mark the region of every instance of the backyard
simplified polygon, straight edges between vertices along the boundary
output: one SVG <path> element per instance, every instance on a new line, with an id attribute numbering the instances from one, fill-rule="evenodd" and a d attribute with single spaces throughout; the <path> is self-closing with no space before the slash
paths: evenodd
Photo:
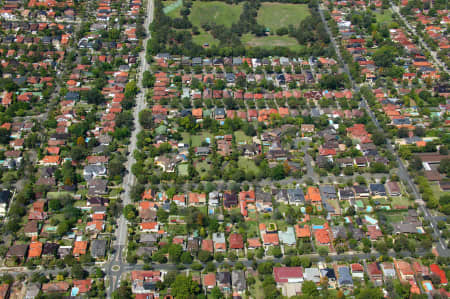
<path id="1" fill-rule="evenodd" d="M 252 137 L 245 135 L 246 134 L 242 131 L 241 130 L 234 132 L 234 134 L 236 139 L 236 143 L 238 144 L 249 143 L 252 141 Z"/>
<path id="2" fill-rule="evenodd" d="M 201 146 L 202 142 L 205 141 L 205 143 L 208 137 L 211 142 L 214 137 L 212 134 L 204 132 L 199 135 L 192 135 L 186 132 L 183 132 L 182 135 L 182 142 L 186 144 L 189 144 L 190 140 L 192 142 L 192 146 L 195 147 Z"/>

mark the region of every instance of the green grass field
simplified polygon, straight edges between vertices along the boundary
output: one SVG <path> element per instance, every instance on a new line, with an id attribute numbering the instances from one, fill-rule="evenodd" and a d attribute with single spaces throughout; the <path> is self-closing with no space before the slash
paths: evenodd
<path id="1" fill-rule="evenodd" d="M 199 161 L 196 163 L 195 164 L 195 168 L 198 172 L 200 175 L 204 175 L 206 173 L 211 169 L 211 165 L 205 160 L 206 161 Z"/>
<path id="2" fill-rule="evenodd" d="M 392 21 L 392 14 L 390 10 L 384 10 L 383 13 L 375 13 L 376 19 L 378 24 L 379 23 L 391 23 Z"/>
<path id="3" fill-rule="evenodd" d="M 435 198 L 439 200 L 440 197 L 444 195 L 450 194 L 450 192 L 444 192 L 442 191 L 437 183 L 430 183 L 431 187 L 432 190 L 435 197 Z"/>
<path id="4" fill-rule="evenodd" d="M 253 160 L 245 158 L 246 157 L 239 157 L 239 164 L 238 162 L 239 168 L 240 168 L 246 172 L 251 171 L 255 174 L 259 173 L 260 170 L 259 169 L 256 165 Z"/>
<path id="5" fill-rule="evenodd" d="M 235 5 L 229 5 L 223 2 L 213 1 L 209 2 L 205 2 L 195 1 L 191 9 L 191 13 L 189 17 L 193 25 L 201 27 L 201 25 L 209 22 L 213 22 L 220 25 L 231 26 L 231 24 L 237 22 L 242 11 L 243 4 Z"/>
<path id="6" fill-rule="evenodd" d="M 409 206 L 413 203 L 406 198 L 402 197 L 393 197 L 392 200 L 391 205 L 392 203 L 392 207 L 399 206 Z"/>
<path id="7" fill-rule="evenodd" d="M 294 4 L 272 3 L 262 3 L 258 13 L 257 19 L 258 23 L 264 25 L 272 31 L 282 27 L 286 27 L 291 24 L 297 27 L 301 21 L 310 15 L 309 9 L 306 4 Z"/>
<path id="8" fill-rule="evenodd" d="M 246 135 L 243 131 L 240 130 L 235 132 L 234 133 L 236 139 L 236 143 L 238 144 L 243 143 L 250 143 L 252 141 L 252 137 Z"/>
<path id="9" fill-rule="evenodd" d="M 188 164 L 182 164 L 178 165 L 178 172 L 180 176 L 188 176 L 189 172 L 188 174 Z"/>
<path id="10" fill-rule="evenodd" d="M 311 224 L 314 225 L 321 225 L 325 224 L 325 220 L 323 218 L 317 217 L 311 217 Z"/>
<path id="11" fill-rule="evenodd" d="M 299 50 L 302 46 L 298 44 L 297 39 L 287 36 L 277 36 L 275 35 L 259 37 L 249 34 L 244 34 L 241 39 L 243 44 L 250 47 L 255 47 L 272 48 L 278 46 L 286 47 L 292 50 Z"/>
<path id="12" fill-rule="evenodd" d="M 180 12 L 182 5 L 182 1 L 180 0 L 176 0 L 178 1 L 165 1 L 163 2 L 164 6 L 164 13 L 170 17 L 173 18 L 180 17 Z"/>
<path id="13" fill-rule="evenodd" d="M 388 223 L 399 222 L 401 222 L 404 218 L 403 214 L 401 213 L 389 213 L 391 214 L 386 214 L 387 220 L 388 218 Z"/>
<path id="14" fill-rule="evenodd" d="M 201 45 L 208 44 L 209 46 L 218 45 L 219 45 L 219 40 L 215 39 L 212 35 L 200 28 L 199 27 L 200 34 L 196 35 L 193 36 L 193 40 L 196 44 Z"/>
<path id="15" fill-rule="evenodd" d="M 193 141 L 192 142 L 192 146 L 195 147 L 201 146 L 202 142 L 204 141 L 209 137 L 211 141 L 212 141 L 214 137 L 212 134 L 205 132 L 203 132 L 199 135 L 192 135 L 186 132 L 183 132 L 182 135 L 183 140 L 181 141 L 184 143 L 189 144 L 189 140 Z"/>

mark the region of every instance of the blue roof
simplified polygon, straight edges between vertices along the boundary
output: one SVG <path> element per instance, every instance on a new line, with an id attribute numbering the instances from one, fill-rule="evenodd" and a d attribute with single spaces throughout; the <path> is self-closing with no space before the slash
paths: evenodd
<path id="1" fill-rule="evenodd" d="M 339 269 L 338 267 L 339 277 L 338 279 L 339 285 L 353 285 L 353 283 L 349 268 L 347 267 L 340 267 Z"/>

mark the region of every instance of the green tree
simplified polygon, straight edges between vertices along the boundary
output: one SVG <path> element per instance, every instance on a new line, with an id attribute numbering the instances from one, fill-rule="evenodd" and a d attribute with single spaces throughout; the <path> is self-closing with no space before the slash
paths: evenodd
<path id="1" fill-rule="evenodd" d="M 211 297 L 215 299 L 220 299 L 225 298 L 224 294 L 223 294 L 218 286 L 215 286 L 211 291 Z"/>
<path id="2" fill-rule="evenodd" d="M 112 293 L 112 298 L 115 299 L 129 299 L 133 298 L 131 288 L 128 283 L 126 283 L 122 282 L 122 283 L 118 289 Z"/>
<path id="3" fill-rule="evenodd" d="M 191 264 L 193 260 L 192 256 L 191 255 L 188 251 L 184 251 L 186 252 L 183 252 L 180 259 L 183 264 Z"/>
<path id="4" fill-rule="evenodd" d="M 171 294 L 175 297 L 173 298 L 182 299 L 186 299 L 195 298 L 195 294 L 196 296 L 200 291 L 200 289 L 198 283 L 192 280 L 191 276 L 186 276 L 182 274 L 181 274 L 176 277 L 175 281 L 171 284 Z"/>
<path id="5" fill-rule="evenodd" d="M 139 90 L 138 88 L 135 80 L 132 80 L 128 82 L 125 87 L 125 97 L 131 99 L 135 97 Z"/>
<path id="6" fill-rule="evenodd" d="M 180 261 L 181 256 L 183 252 L 181 245 L 177 244 L 171 244 L 169 247 L 168 251 L 169 255 L 169 260 L 174 263 L 179 263 Z"/>
<path id="7" fill-rule="evenodd" d="M 130 204 L 129 204 L 125 206 L 123 210 L 123 214 L 126 219 L 131 222 L 135 220 L 137 213 L 136 207 L 134 205 Z"/>
<path id="8" fill-rule="evenodd" d="M 302 294 L 307 296 L 308 297 L 315 297 L 319 295 L 319 292 L 316 285 L 313 281 L 309 281 L 309 280 L 303 282 L 301 290 L 302 290 Z"/>
<path id="9" fill-rule="evenodd" d="M 376 50 L 373 56 L 373 59 L 376 65 L 380 67 L 391 67 L 393 62 L 397 56 L 396 49 L 391 46 L 382 46 Z"/>
<path id="10" fill-rule="evenodd" d="M 10 131 L 5 128 L 0 128 L 0 144 L 9 144 L 10 136 Z"/>
<path id="11" fill-rule="evenodd" d="M 149 72 L 151 71 L 145 71 L 143 74 L 143 79 L 142 83 L 144 87 L 149 88 L 153 87 L 155 82 L 155 76 L 154 76 Z"/>
<path id="12" fill-rule="evenodd" d="M 323 246 L 318 248 L 318 252 L 320 256 L 327 256 L 329 251 L 328 252 L 328 248 Z"/>
<path id="13" fill-rule="evenodd" d="M 151 129 L 153 126 L 153 122 L 152 111 L 149 109 L 145 109 L 139 112 L 139 121 L 141 125 L 144 129 Z"/>
<path id="14" fill-rule="evenodd" d="M 384 298 L 384 295 L 382 291 L 378 288 L 362 288 L 364 289 L 360 289 L 358 294 L 356 295 L 356 299 L 380 299 Z"/>
<path id="15" fill-rule="evenodd" d="M 198 258 L 201 262 L 205 263 L 209 261 L 210 259 L 211 261 L 211 256 L 210 252 L 209 252 L 205 250 L 200 250 L 198 254 Z"/>
<path id="16" fill-rule="evenodd" d="M 104 96 L 99 89 L 95 88 L 91 88 L 84 96 L 86 100 L 89 104 L 99 105 L 103 104 L 106 100 Z"/>
<path id="17" fill-rule="evenodd" d="M 84 270 L 80 264 L 77 263 L 73 265 L 71 269 L 72 277 L 76 279 L 84 279 L 86 275 L 86 271 L 84 271 Z"/>

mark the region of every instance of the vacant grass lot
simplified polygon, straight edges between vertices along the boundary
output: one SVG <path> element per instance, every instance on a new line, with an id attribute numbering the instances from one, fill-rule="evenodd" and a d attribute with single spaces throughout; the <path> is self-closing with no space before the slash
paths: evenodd
<path id="1" fill-rule="evenodd" d="M 201 25 L 206 23 L 213 22 L 220 25 L 224 25 L 229 27 L 232 24 L 237 22 L 242 11 L 242 2 L 238 5 L 229 5 L 223 2 L 214 1 L 206 2 L 194 1 L 189 18 L 193 25 L 200 27 Z"/>
<path id="2" fill-rule="evenodd" d="M 301 21 L 310 15 L 309 9 L 306 4 L 295 4 L 273 3 L 262 3 L 258 13 L 257 20 L 258 23 L 268 28 L 272 31 L 282 27 L 286 27 L 291 24 L 297 27 Z"/>

